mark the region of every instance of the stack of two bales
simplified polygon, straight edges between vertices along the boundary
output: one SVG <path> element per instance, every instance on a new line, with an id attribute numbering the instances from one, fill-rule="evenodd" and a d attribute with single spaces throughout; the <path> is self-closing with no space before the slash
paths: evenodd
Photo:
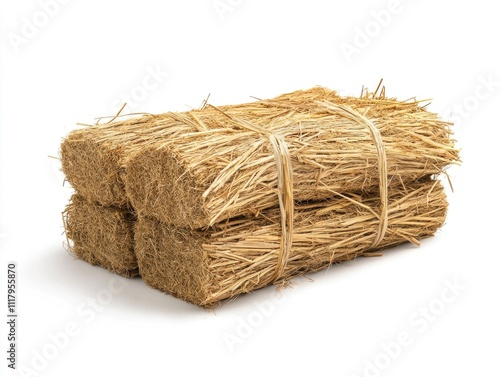
<path id="1" fill-rule="evenodd" d="M 98 129 L 99 139 L 90 143 L 95 147 L 95 153 L 106 157 L 89 170 L 106 179 L 106 191 L 124 193 L 140 218 L 135 226 L 135 249 L 142 278 L 152 286 L 201 306 L 211 306 L 218 302 L 267 285 L 286 281 L 293 276 L 320 269 L 331 264 L 408 241 L 418 243 L 418 239 L 432 235 L 444 222 L 447 204 L 442 187 L 433 177 L 458 159 L 448 125 L 414 101 L 402 102 L 367 93 L 361 98 L 340 97 L 334 92 L 320 87 L 248 104 L 221 108 L 208 107 L 186 113 L 142 117 L 142 122 L 112 124 Z"/>
<path id="2" fill-rule="evenodd" d="M 126 277 L 139 276 L 139 268 L 134 248 L 134 229 L 137 219 L 137 215 L 126 193 L 124 179 L 127 162 L 135 150 L 146 147 L 169 135 L 169 127 L 175 114 L 163 114 L 161 115 L 148 115 L 123 121 L 100 124 L 71 132 L 61 145 L 61 154 L 62 168 L 68 182 L 72 185 L 76 192 L 72 197 L 63 214 L 63 218 L 70 251 L 78 258 L 91 264 L 100 266 Z"/>
<path id="3" fill-rule="evenodd" d="M 64 225 L 70 251 L 78 258 L 91 264 L 101 266 L 124 277 L 133 277 L 138 275 L 139 271 L 134 249 L 133 228 L 137 218 L 122 188 L 115 184 L 117 176 L 121 173 L 118 164 L 111 169 L 104 163 L 110 157 L 115 165 L 118 157 L 107 155 L 104 148 L 97 149 L 96 146 L 101 144 L 101 133 L 99 127 L 90 127 L 86 129 L 74 131 L 65 139 L 61 146 L 61 158 L 63 171 L 67 179 L 72 185 L 76 192 L 72 197 L 63 214 Z"/>

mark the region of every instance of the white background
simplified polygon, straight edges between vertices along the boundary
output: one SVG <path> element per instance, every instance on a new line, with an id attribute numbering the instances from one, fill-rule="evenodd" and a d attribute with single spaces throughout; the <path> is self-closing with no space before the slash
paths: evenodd
<path id="1" fill-rule="evenodd" d="M 1 375 L 71 376 L 106 375 L 207 375 L 430 376 L 499 376 L 500 330 L 498 228 L 498 160 L 500 79 L 499 22 L 490 0 L 461 1 L 401 0 L 397 6 L 388 1 L 240 1 L 234 0 L 162 1 L 67 1 L 44 11 L 40 1 L 1 1 L 1 131 L 1 281 L 2 313 L 6 312 L 6 261 L 18 262 L 18 366 L 32 369 L 30 373 L 11 372 L 6 366 L 7 327 L 1 319 Z M 283 290 L 279 303 L 272 287 L 245 296 L 211 313 L 148 288 L 141 280 L 128 280 L 75 260 L 61 247 L 64 238 L 60 214 L 71 192 L 58 169 L 58 161 L 47 156 L 57 156 L 61 139 L 80 122 L 94 122 L 94 117 L 112 115 L 132 92 L 132 103 L 125 111 L 163 112 L 197 107 L 210 92 L 210 102 L 217 105 L 248 101 L 250 96 L 268 98 L 282 93 L 323 84 L 344 94 L 358 95 L 363 84 L 373 89 L 383 77 L 388 96 L 433 98 L 430 109 L 455 122 L 463 166 L 449 170 L 454 186 L 447 225 L 432 239 L 424 241 L 422 247 L 402 246 L 380 258 L 362 258 L 298 280 L 293 288 Z M 151 70 L 159 70 L 156 85 L 145 91 L 139 88 Z M 382 345 L 394 343 L 401 332 L 408 334 L 410 342 L 385 351 Z M 446 291 L 447 284 L 459 284 L 458 296 Z M 419 310 L 430 307 L 431 319 L 424 320 Z M 241 343 L 228 346 L 228 336 L 239 337 Z M 124 288 L 110 296 L 108 286 Z M 72 337 L 60 334 L 73 326 Z M 440 298 L 444 289 L 448 295 L 447 304 Z M 92 310 L 91 300 L 101 303 Z M 342 52 L 350 45 L 352 55 Z"/>

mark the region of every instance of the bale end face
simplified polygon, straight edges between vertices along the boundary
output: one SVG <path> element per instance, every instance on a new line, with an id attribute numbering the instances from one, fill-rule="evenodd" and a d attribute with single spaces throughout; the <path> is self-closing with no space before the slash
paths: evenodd
<path id="1" fill-rule="evenodd" d="M 199 306 L 207 306 L 206 301 L 210 294 L 210 282 L 208 254 L 202 250 L 202 244 L 208 241 L 208 236 L 192 237 L 189 230 L 178 228 L 173 228 L 154 220 L 140 216 L 135 226 L 135 247 L 141 275 L 144 281 L 150 286 Z"/>
<path id="2" fill-rule="evenodd" d="M 139 215 L 159 219 L 166 223 L 186 226 L 192 228 L 200 228 L 206 226 L 209 218 L 204 215 L 205 211 L 203 206 L 202 191 L 203 186 L 198 183 L 186 168 L 173 157 L 169 149 L 164 147 L 159 149 L 155 148 L 146 149 L 135 155 L 127 162 L 126 191 L 133 207 Z"/>
<path id="3" fill-rule="evenodd" d="M 70 252 L 80 259 L 94 265 L 99 265 L 111 271 L 126 277 L 138 276 L 139 272 L 134 250 L 134 237 L 133 233 L 134 215 L 119 208 L 107 207 L 88 201 L 82 195 L 73 195 L 70 203 L 63 214 L 65 229 L 68 240 L 72 240 L 72 245 L 68 245 Z"/>
<path id="4" fill-rule="evenodd" d="M 62 169 L 67 179 L 74 188 L 88 199 L 107 206 L 126 207 L 128 203 L 122 178 L 122 170 L 120 160 L 120 151 L 115 149 L 110 148 L 98 141 L 98 137 L 97 130 L 90 131 L 87 129 L 73 131 L 61 144 L 61 153 Z"/>

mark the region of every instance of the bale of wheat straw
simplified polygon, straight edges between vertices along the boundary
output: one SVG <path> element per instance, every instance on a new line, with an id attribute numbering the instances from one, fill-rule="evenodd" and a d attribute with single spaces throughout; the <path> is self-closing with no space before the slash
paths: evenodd
<path id="1" fill-rule="evenodd" d="M 160 290 L 203 307 L 209 307 L 221 301 L 274 283 L 275 271 L 280 251 L 281 226 L 279 209 L 265 211 L 259 219 L 239 218 L 219 223 L 206 230 L 195 230 L 168 225 L 153 219 L 140 216 L 135 227 L 136 237 L 136 251 L 141 274 L 146 283 Z M 379 217 L 376 211 L 380 204 L 380 198 L 375 194 L 352 193 L 331 198 L 327 201 L 299 205 L 296 209 L 294 222 L 293 244 L 286 267 L 278 282 L 287 280 L 294 276 L 322 269 L 331 264 L 409 241 L 418 245 L 418 240 L 432 235 L 443 224 L 447 209 L 446 195 L 439 181 L 427 179 L 402 186 L 389 186 L 388 228 L 382 241 L 376 248 L 372 248 L 374 238 L 379 226 Z"/>
<path id="2" fill-rule="evenodd" d="M 107 124 L 100 124 L 73 131 L 65 138 L 61 145 L 61 157 L 62 169 L 67 179 L 76 190 L 90 200 L 109 206 L 124 207 L 130 207 L 122 177 L 125 170 L 125 161 L 131 150 L 131 146 L 136 147 L 147 144 L 147 140 L 139 136 L 138 133 L 154 132 L 162 127 L 162 116 L 145 115 L 140 117 Z"/>
<path id="3" fill-rule="evenodd" d="M 184 123 L 199 125 L 189 132 L 186 124 L 172 124 L 171 129 L 182 129 L 161 143 L 138 149 L 128 160 L 125 179 L 126 190 L 133 205 L 139 214 L 183 227 L 200 228 L 242 215 L 257 215 L 263 210 L 277 206 L 278 170 L 269 137 L 254 130 L 262 129 L 283 139 L 288 149 L 293 169 L 293 196 L 296 201 L 324 200 L 339 192 L 360 191 L 371 192 L 379 185 L 378 160 L 376 146 L 365 123 L 360 118 L 369 119 L 378 129 L 381 134 L 387 158 L 388 180 L 403 183 L 414 181 L 430 174 L 438 174 L 447 166 L 458 161 L 458 153 L 450 136 L 449 124 L 414 100 L 402 101 L 385 97 L 384 93 L 366 93 L 360 97 L 342 97 L 333 91 L 320 87 L 283 95 L 271 100 L 261 100 L 254 103 L 223 109 L 206 106 L 203 110 L 184 114 Z"/>
<path id="4" fill-rule="evenodd" d="M 111 271 L 126 277 L 133 277 L 139 274 L 137 261 L 134 250 L 134 242 L 133 227 L 136 219 L 134 214 L 120 208 L 103 206 L 88 200 L 81 195 L 75 193 L 72 197 L 63 214 L 64 224 L 70 252 L 78 258 L 91 264 L 101 266 Z"/>

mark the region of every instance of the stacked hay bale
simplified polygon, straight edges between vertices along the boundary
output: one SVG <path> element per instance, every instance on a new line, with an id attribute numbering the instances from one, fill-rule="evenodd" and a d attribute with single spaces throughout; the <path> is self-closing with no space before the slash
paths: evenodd
<path id="1" fill-rule="evenodd" d="M 324 268 L 332 263 L 350 259 L 408 241 L 418 244 L 418 239 L 433 235 L 445 219 L 447 204 L 444 190 L 436 178 L 448 165 L 458 162 L 458 153 L 450 136 L 449 125 L 416 101 L 398 101 L 381 94 L 365 92 L 360 98 L 338 96 L 336 92 L 323 88 L 315 88 L 246 104 L 216 108 L 207 104 L 202 110 L 152 115 L 77 131 L 69 135 L 62 145 L 63 170 L 77 191 L 94 201 L 122 208 L 132 208 L 139 218 L 135 226 L 135 252 L 141 276 L 151 286 L 201 306 L 212 306 L 223 300 L 275 283 L 282 283 L 297 275 Z"/>
<path id="2" fill-rule="evenodd" d="M 73 240 L 72 244 L 68 243 L 73 254 L 77 257 L 93 265 L 98 265 L 126 277 L 133 277 L 138 275 L 139 271 L 134 249 L 133 229 L 136 219 L 134 214 L 130 211 L 122 208 L 110 206 L 104 206 L 96 202 L 90 201 L 80 194 L 74 194 L 64 212 L 64 219 L 67 238 Z"/>

